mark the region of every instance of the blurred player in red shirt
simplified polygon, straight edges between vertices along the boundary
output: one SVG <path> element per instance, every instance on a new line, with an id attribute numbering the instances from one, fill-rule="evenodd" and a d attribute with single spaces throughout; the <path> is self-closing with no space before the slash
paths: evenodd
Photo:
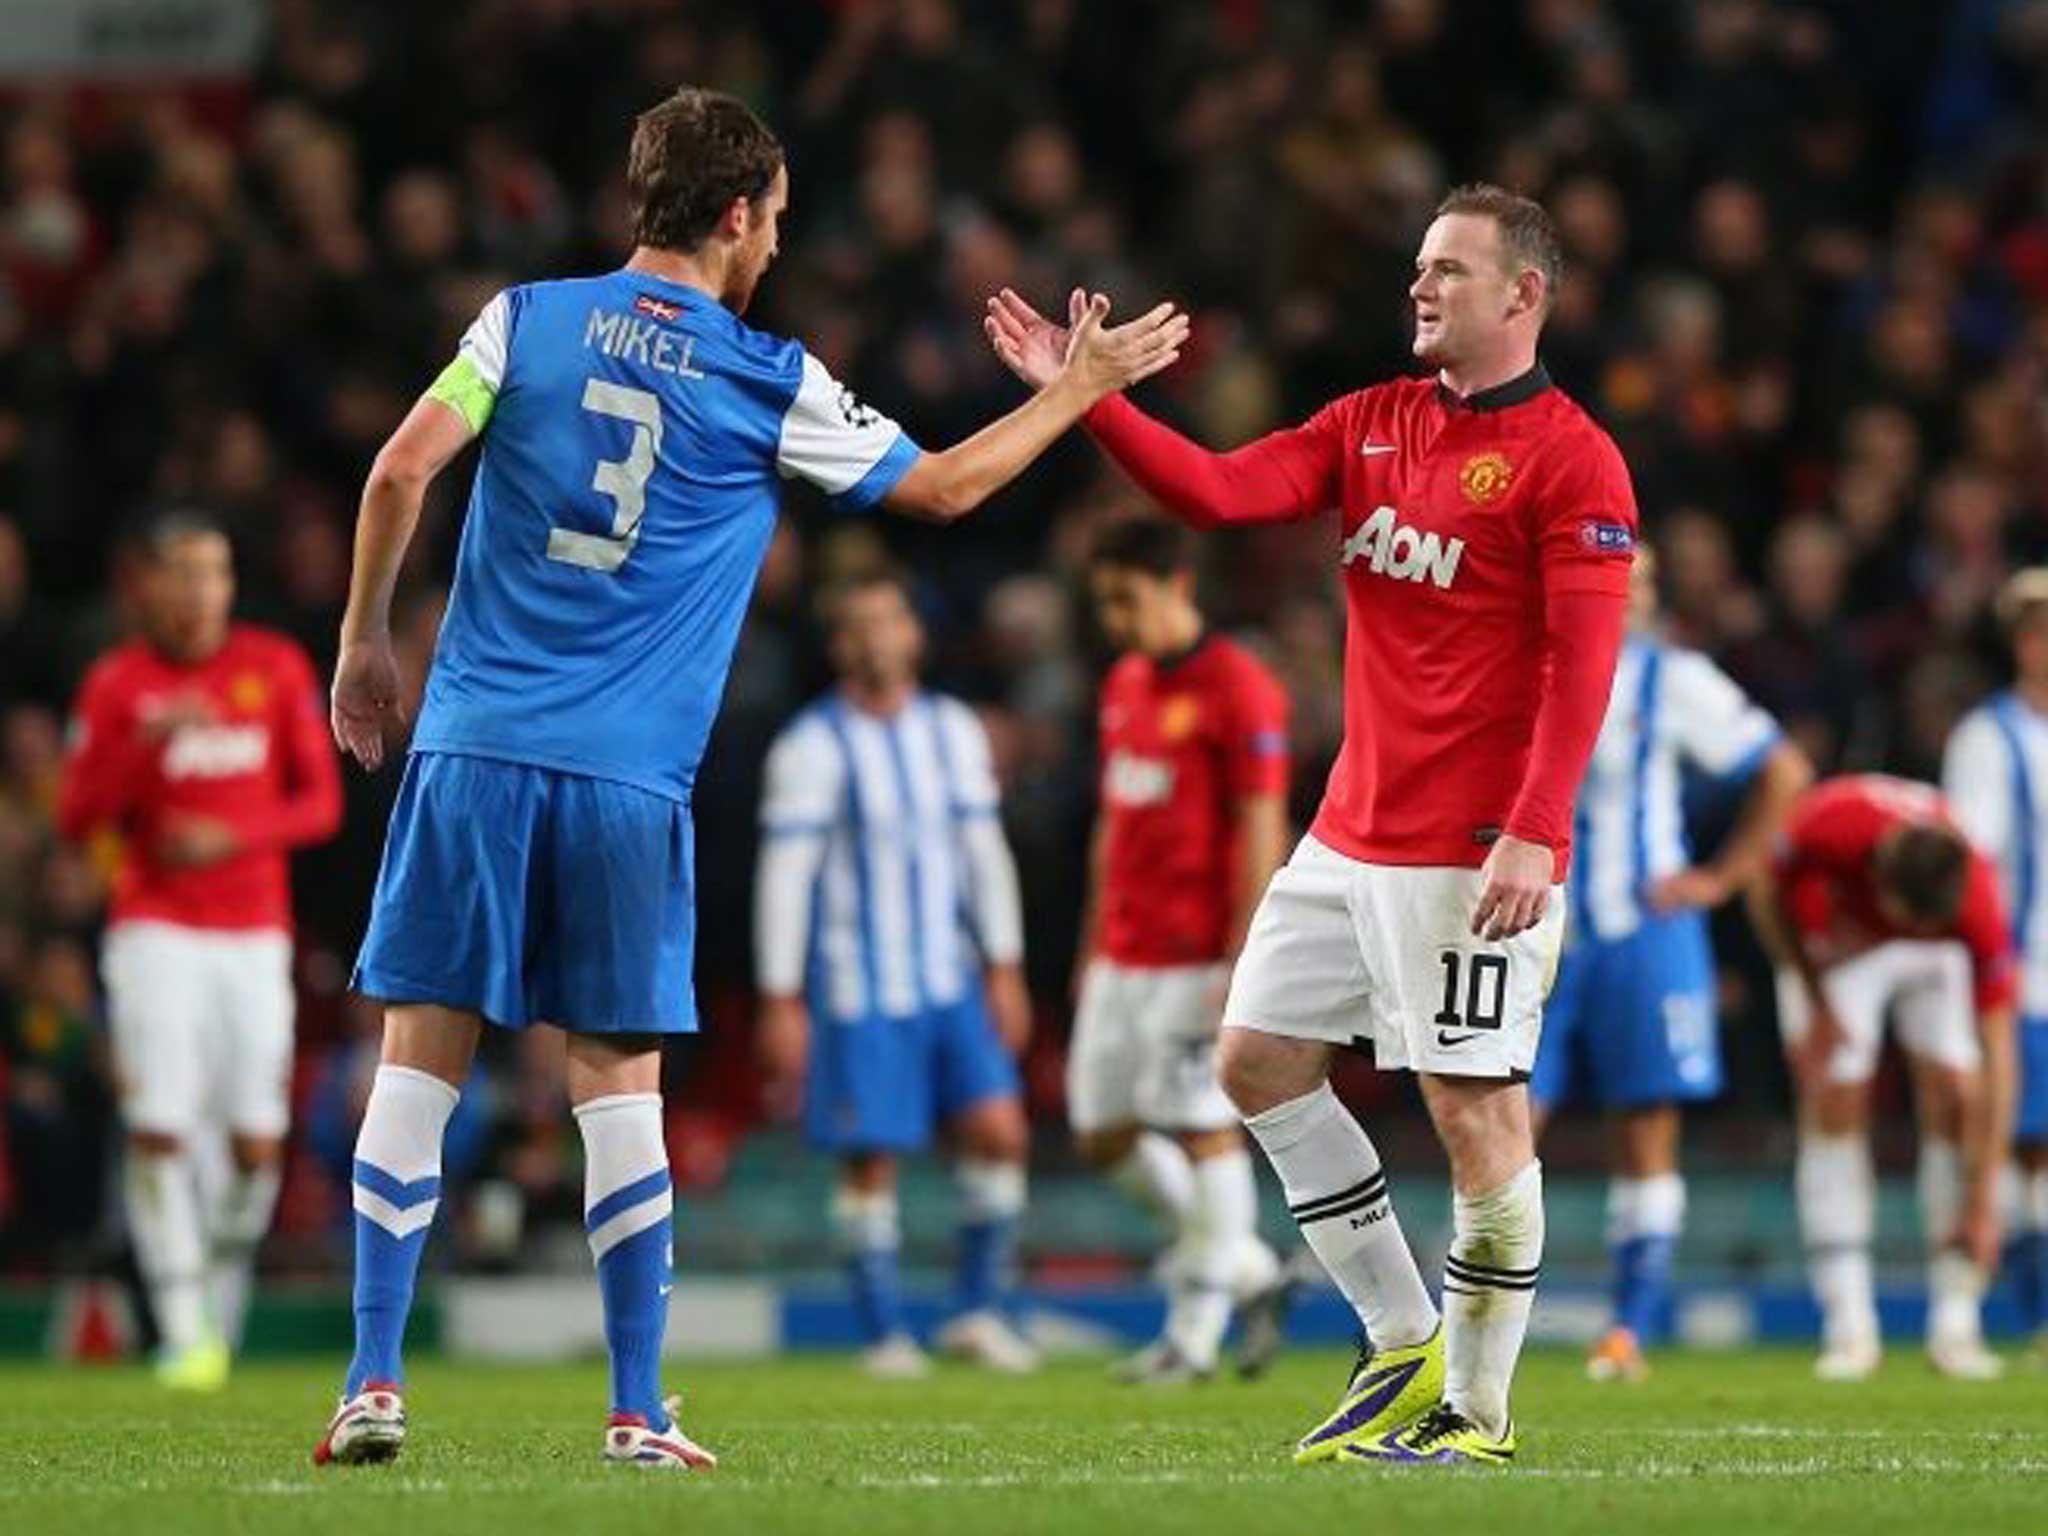
<path id="1" fill-rule="evenodd" d="M 1256 1234 L 1258 1193 L 1234 1109 L 1215 1077 L 1216 1040 L 1230 972 L 1260 895 L 1286 855 L 1289 703 L 1279 683 L 1252 653 L 1207 630 L 1196 600 L 1192 551 L 1184 530 L 1159 518 L 1139 518 L 1111 526 L 1094 549 L 1091 572 L 1096 609 L 1106 637 L 1124 653 L 1105 680 L 1099 712 L 1100 787 L 1078 1005 L 1068 1063 L 1068 1105 L 1081 1156 L 1157 1212 L 1175 1233 L 1168 1271 L 1169 1311 L 1163 1336 L 1119 1369 L 1129 1382 L 1170 1383 L 1211 1375 L 1234 1302 L 1244 1311 L 1238 1366 L 1248 1375 L 1261 1371 L 1279 1345 L 1285 1292 L 1278 1260 Z"/>
<path id="2" fill-rule="evenodd" d="M 1822 1311 L 1823 1349 L 1815 1370 L 1825 1380 L 1860 1380 L 1876 1369 L 1881 1353 L 1870 1258 L 1876 1197 L 1869 1148 L 1870 1089 L 1889 1014 L 1916 1078 L 1922 1142 L 1918 1189 L 1930 1253 L 1927 1343 L 1931 1360 L 1944 1374 L 1977 1378 L 1998 1375 L 2003 1364 L 1982 1344 L 1981 1293 L 1998 1250 L 1997 1180 L 2010 1149 L 2016 1078 L 2014 1019 L 2018 969 L 1995 865 L 1962 834 L 1941 796 L 1928 786 L 1878 775 L 1830 779 L 1807 792 L 1793 810 L 1779 855 L 1751 899 L 1756 926 L 1778 967 L 1777 1010 L 1800 1101 L 1795 1187 L 1814 1290 Z"/>
<path id="3" fill-rule="evenodd" d="M 329 838 L 340 824 L 341 790 L 319 685 L 304 652 L 286 636 L 229 621 L 235 586 L 229 540 L 215 525 L 192 513 L 162 516 L 146 533 L 141 637 L 104 654 L 88 674 L 76 703 L 58 810 L 61 831 L 75 840 L 110 831 L 120 842 L 103 962 L 121 1105 L 129 1136 L 125 1189 L 130 1227 L 163 1344 L 157 1374 L 169 1386 L 210 1390 L 224 1381 L 254 1256 L 277 1197 L 287 1120 L 293 1022 L 288 851 Z M 220 1188 L 202 1189 L 204 1138 L 225 1125 L 233 1166 Z"/>
<path id="4" fill-rule="evenodd" d="M 1369 1339 L 1336 1411 L 1301 1440 L 1296 1458 L 1501 1463 L 1515 1454 L 1508 1390 L 1530 1310 L 1543 1240 L 1543 1206 L 1526 1087 L 1559 950 L 1573 801 L 1603 719 L 1621 638 L 1637 514 L 1627 471 L 1610 437 L 1549 382 L 1536 346 L 1562 267 L 1556 232 L 1538 204 L 1483 185 L 1457 189 L 1439 205 L 1414 264 L 1415 354 L 1436 377 L 1390 381 L 1337 399 L 1306 422 L 1225 454 L 1206 451 L 1112 394 L 1084 418 L 1096 441 L 1152 496 L 1198 527 L 1301 520 L 1341 508 L 1339 561 L 1347 600 L 1346 737 L 1315 824 L 1261 901 L 1233 977 L 1218 1062 L 1222 1083 L 1271 1160 L 1308 1242 L 1358 1312 Z M 1327 1083 L 1334 1049 L 1368 1042 L 1380 1068 L 1413 1070 L 1450 1160 L 1456 1200 L 1442 1324 L 1393 1213 L 1376 1149 Z M 1034 383 L 1050 377 L 1067 336 L 1007 290 L 989 305 L 989 339 L 1012 369 Z"/>

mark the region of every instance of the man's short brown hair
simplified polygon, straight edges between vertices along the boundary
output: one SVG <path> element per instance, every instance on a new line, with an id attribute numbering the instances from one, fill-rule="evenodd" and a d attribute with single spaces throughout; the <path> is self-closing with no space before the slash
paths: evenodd
<path id="1" fill-rule="evenodd" d="M 1901 908 L 1916 922 L 1941 926 L 1953 922 L 1961 911 L 1968 874 L 1969 848 L 1961 834 L 1946 826 L 1913 823 L 1902 828 L 1879 848 L 1877 873 Z"/>
<path id="2" fill-rule="evenodd" d="M 1545 278 L 1546 300 L 1554 299 L 1563 269 L 1562 249 L 1554 223 L 1540 203 L 1489 183 L 1470 183 L 1453 188 L 1437 206 L 1436 217 L 1457 214 L 1490 217 L 1499 228 L 1503 251 L 1513 272 L 1525 267 L 1537 270 Z"/>
<path id="3" fill-rule="evenodd" d="M 634 240 L 639 245 L 674 251 L 692 251 L 701 245 L 736 198 L 759 199 L 768 190 L 784 160 L 784 150 L 773 134 L 741 100 L 722 92 L 686 87 L 638 116 L 631 144 L 627 172 Z"/>

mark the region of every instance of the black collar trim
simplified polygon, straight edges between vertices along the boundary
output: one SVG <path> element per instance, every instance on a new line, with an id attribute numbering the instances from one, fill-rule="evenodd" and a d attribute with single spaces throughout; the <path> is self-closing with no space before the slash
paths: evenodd
<path id="1" fill-rule="evenodd" d="M 1436 387 L 1438 400 L 1446 409 L 1479 412 L 1499 411 L 1530 400 L 1551 387 L 1552 381 L 1544 365 L 1539 362 L 1523 374 L 1500 384 L 1462 397 L 1456 394 L 1439 380 Z"/>

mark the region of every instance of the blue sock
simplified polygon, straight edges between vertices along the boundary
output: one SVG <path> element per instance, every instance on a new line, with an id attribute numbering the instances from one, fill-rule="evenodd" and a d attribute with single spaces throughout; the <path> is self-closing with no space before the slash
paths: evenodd
<path id="1" fill-rule="evenodd" d="M 1678 1241 L 1675 1236 L 1637 1236 L 1614 1247 L 1613 1305 L 1616 1323 L 1630 1330 L 1640 1342 L 1648 1342 L 1658 1335 L 1671 1307 L 1671 1273 Z"/>
<path id="2" fill-rule="evenodd" d="M 999 1307 L 1007 1286 L 1015 1227 L 1024 1205 L 1025 1177 L 1023 1168 L 1015 1164 L 963 1158 L 957 1169 L 963 1212 L 958 1234 L 957 1308 L 963 1314 Z"/>
<path id="3" fill-rule="evenodd" d="M 891 1245 L 851 1253 L 846 1261 L 857 1321 L 864 1341 L 871 1345 L 907 1331 L 903 1313 L 898 1249 Z"/>
<path id="4" fill-rule="evenodd" d="M 354 1275 L 355 1350 L 345 1379 L 344 1396 L 353 1396 L 371 1382 L 397 1384 L 403 1381 L 401 1351 L 421 1253 L 440 1201 L 440 1139 L 458 1098 L 457 1089 L 428 1073 L 384 1064 L 377 1071 L 357 1143 L 352 1186 L 355 1238 Z"/>
<path id="5" fill-rule="evenodd" d="M 673 1196 L 662 1131 L 660 1095 L 650 1093 L 608 1096 L 584 1102 L 575 1109 L 586 1151 L 585 1220 L 601 1293 L 611 1369 L 612 1412 L 640 1415 L 652 1429 L 665 1430 L 669 1423 L 662 1401 L 660 1374 L 672 1266 Z"/>

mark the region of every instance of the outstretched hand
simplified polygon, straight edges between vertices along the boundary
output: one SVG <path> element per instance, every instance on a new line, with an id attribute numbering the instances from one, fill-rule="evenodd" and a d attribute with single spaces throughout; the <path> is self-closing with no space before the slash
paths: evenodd
<path id="1" fill-rule="evenodd" d="M 1192 328 L 1190 318 L 1169 301 L 1132 320 L 1116 326 L 1104 325 L 1110 305 L 1105 295 L 1088 296 L 1078 287 L 1070 294 L 1067 326 L 1053 324 L 1007 287 L 989 301 L 985 329 L 999 358 L 1026 383 L 1041 390 L 1064 374 L 1098 399 L 1173 365 Z"/>

